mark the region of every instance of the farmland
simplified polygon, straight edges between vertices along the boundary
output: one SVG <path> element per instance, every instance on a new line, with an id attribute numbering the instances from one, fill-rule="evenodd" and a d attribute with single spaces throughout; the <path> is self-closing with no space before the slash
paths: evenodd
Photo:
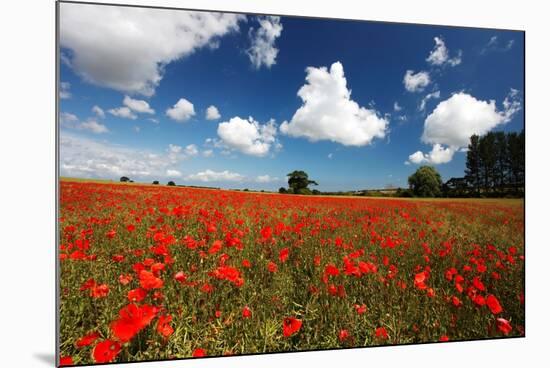
<path id="1" fill-rule="evenodd" d="M 355 198 L 267 194 L 159 186 L 62 180 L 60 184 L 60 349 L 63 364 L 84 364 L 366 346 L 524 336 L 524 216 L 522 200 L 416 200 Z"/>

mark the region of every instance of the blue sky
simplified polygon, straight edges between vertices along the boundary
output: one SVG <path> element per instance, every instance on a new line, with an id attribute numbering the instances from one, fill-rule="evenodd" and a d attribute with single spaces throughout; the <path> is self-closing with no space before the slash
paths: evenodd
<path id="1" fill-rule="evenodd" d="M 61 175 L 68 176 L 118 179 L 122 174 L 143 182 L 173 180 L 180 184 L 273 190 L 285 185 L 285 174 L 295 169 L 306 170 L 322 190 L 339 190 L 406 186 L 407 177 L 421 164 L 435 165 L 445 179 L 463 175 L 467 136 L 495 130 L 516 131 L 523 129 L 523 32 L 290 17 L 266 17 L 61 3 L 60 21 L 60 95 Z M 207 107 L 214 105 L 220 115 L 206 119 Z"/>

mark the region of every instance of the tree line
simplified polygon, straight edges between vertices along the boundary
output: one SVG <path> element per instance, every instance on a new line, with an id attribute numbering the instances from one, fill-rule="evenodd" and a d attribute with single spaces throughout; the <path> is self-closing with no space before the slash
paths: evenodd
<path id="1" fill-rule="evenodd" d="M 443 185 L 442 190 L 443 195 L 452 197 L 461 196 L 486 197 L 517 196 L 523 196 L 525 183 L 525 137 L 523 129 L 521 132 L 490 132 L 482 136 L 475 135 L 471 136 L 466 157 L 465 177 L 457 178 L 452 178 Z"/>

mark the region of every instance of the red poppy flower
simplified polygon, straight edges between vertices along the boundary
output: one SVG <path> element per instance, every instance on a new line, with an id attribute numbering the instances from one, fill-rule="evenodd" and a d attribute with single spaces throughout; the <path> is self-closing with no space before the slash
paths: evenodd
<path id="1" fill-rule="evenodd" d="M 289 248 L 283 248 L 279 253 L 279 259 L 281 263 L 282 263 L 286 262 L 289 256 Z"/>
<path id="2" fill-rule="evenodd" d="M 330 276 L 335 276 L 339 275 L 339 269 L 333 264 L 328 264 L 325 268 L 325 274 L 329 275 Z"/>
<path id="3" fill-rule="evenodd" d="M 498 318 L 496 319 L 497 323 L 497 327 L 500 331 L 506 335 L 508 335 L 512 330 L 513 329 L 509 321 L 503 318 Z"/>
<path id="4" fill-rule="evenodd" d="M 84 291 L 92 288 L 96 285 L 96 281 L 92 278 L 90 278 L 81 285 L 80 290 L 80 291 Z"/>
<path id="5" fill-rule="evenodd" d="M 102 285 L 97 285 L 91 288 L 91 296 L 95 298 L 102 298 L 107 296 L 109 292 L 109 288 L 107 284 L 100 284 Z"/>
<path id="6" fill-rule="evenodd" d="M 267 268 L 269 272 L 274 273 L 276 272 L 278 267 L 277 266 L 274 262 L 270 261 L 267 266 Z"/>
<path id="7" fill-rule="evenodd" d="M 345 329 L 341 329 L 338 336 L 341 343 L 347 340 L 350 336 L 349 331 Z"/>
<path id="8" fill-rule="evenodd" d="M 151 289 L 155 289 L 162 288 L 163 286 L 163 280 L 157 277 L 151 272 L 144 270 L 142 270 L 139 274 L 140 283 L 141 287 L 148 290 Z"/>
<path id="9" fill-rule="evenodd" d="M 112 258 L 113 261 L 118 263 L 122 262 L 125 258 L 123 255 L 117 254 L 115 255 L 113 255 Z"/>
<path id="10" fill-rule="evenodd" d="M 158 311 L 156 307 L 148 305 L 138 306 L 132 303 L 123 308 L 119 312 L 119 318 L 111 323 L 111 330 L 120 342 L 126 342 L 130 340 L 140 331 L 148 325 L 156 315 Z"/>
<path id="11" fill-rule="evenodd" d="M 138 288 L 131 290 L 127 293 L 127 297 L 130 302 L 141 302 L 147 295 L 147 290 L 146 290 L 142 288 Z"/>
<path id="12" fill-rule="evenodd" d="M 498 314 L 502 312 L 503 310 L 498 299 L 493 295 L 489 294 L 486 299 L 486 303 L 489 308 L 494 315 Z"/>
<path id="13" fill-rule="evenodd" d="M 133 279 L 134 278 L 130 275 L 121 274 L 119 277 L 119 281 L 122 285 L 126 285 L 130 283 Z"/>
<path id="14" fill-rule="evenodd" d="M 185 282 L 187 278 L 187 275 L 182 271 L 180 271 L 176 273 L 174 277 L 175 280 L 181 283 Z"/>
<path id="15" fill-rule="evenodd" d="M 166 338 L 170 336 L 174 331 L 170 324 L 172 320 L 172 316 L 168 315 L 164 315 L 159 317 L 157 324 L 157 329 L 156 327 L 157 332 Z"/>
<path id="16" fill-rule="evenodd" d="M 207 353 L 205 349 L 199 348 L 197 348 L 193 351 L 192 356 L 195 357 L 203 357 L 207 355 Z"/>
<path id="17" fill-rule="evenodd" d="M 359 315 L 364 314 L 367 310 L 367 308 L 365 304 L 360 305 L 356 304 L 355 303 L 354 307 L 356 311 Z"/>
<path id="18" fill-rule="evenodd" d="M 104 340 L 96 345 L 92 353 L 95 363 L 108 363 L 113 361 L 120 352 L 122 346 L 118 342 L 111 340 Z"/>
<path id="19" fill-rule="evenodd" d="M 268 226 L 263 228 L 262 228 L 260 232 L 263 239 L 263 240 L 267 240 L 272 237 L 272 228 Z"/>
<path id="20" fill-rule="evenodd" d="M 479 295 L 478 295 L 474 297 L 473 302 L 478 306 L 484 306 L 486 304 L 486 300 L 483 296 Z"/>
<path id="21" fill-rule="evenodd" d="M 449 341 L 449 337 L 446 335 L 444 335 L 440 337 L 439 341 L 442 342 L 447 342 Z"/>
<path id="22" fill-rule="evenodd" d="M 242 310 L 242 317 L 246 319 L 246 318 L 250 318 L 252 314 L 252 312 L 248 306 L 244 306 Z"/>
<path id="23" fill-rule="evenodd" d="M 116 231 L 115 230 L 111 230 L 106 233 L 106 237 L 109 239 L 113 239 L 116 235 Z"/>
<path id="24" fill-rule="evenodd" d="M 375 337 L 378 339 L 386 340 L 389 337 L 386 329 L 384 328 L 386 327 L 377 327 L 375 331 Z"/>
<path id="25" fill-rule="evenodd" d="M 92 332 L 82 337 L 76 342 L 76 346 L 79 348 L 91 345 L 92 343 L 96 341 L 99 337 L 100 336 L 98 332 Z"/>
<path id="26" fill-rule="evenodd" d="M 414 283 L 415 287 L 419 289 L 419 290 L 423 290 L 427 288 L 426 284 L 425 283 L 427 276 L 425 271 L 418 273 L 415 276 Z"/>
<path id="27" fill-rule="evenodd" d="M 246 268 L 250 268 L 251 266 L 251 264 L 249 260 L 248 259 L 244 259 L 241 263 L 242 267 Z"/>
<path id="28" fill-rule="evenodd" d="M 293 317 L 288 317 L 283 319 L 283 334 L 285 337 L 289 337 L 298 332 L 300 329 L 302 325 L 302 321 Z"/>
<path id="29" fill-rule="evenodd" d="M 210 248 L 209 247 L 208 254 L 214 254 L 221 250 L 223 245 L 223 242 L 219 240 L 215 240 L 217 241 L 214 241 L 211 247 Z"/>
<path id="30" fill-rule="evenodd" d="M 71 356 L 65 356 L 61 357 L 59 362 L 60 366 L 65 366 L 74 365 L 73 360 Z"/>

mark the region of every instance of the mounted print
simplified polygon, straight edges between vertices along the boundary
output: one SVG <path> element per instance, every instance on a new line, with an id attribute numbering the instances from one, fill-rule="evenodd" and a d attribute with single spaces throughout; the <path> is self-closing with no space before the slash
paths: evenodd
<path id="1" fill-rule="evenodd" d="M 525 333 L 525 240 L 524 35 L 523 31 L 149 7 L 59 1 L 57 7 L 58 267 L 57 271 L 58 363 L 63 366 L 162 360 L 522 337 Z"/>

